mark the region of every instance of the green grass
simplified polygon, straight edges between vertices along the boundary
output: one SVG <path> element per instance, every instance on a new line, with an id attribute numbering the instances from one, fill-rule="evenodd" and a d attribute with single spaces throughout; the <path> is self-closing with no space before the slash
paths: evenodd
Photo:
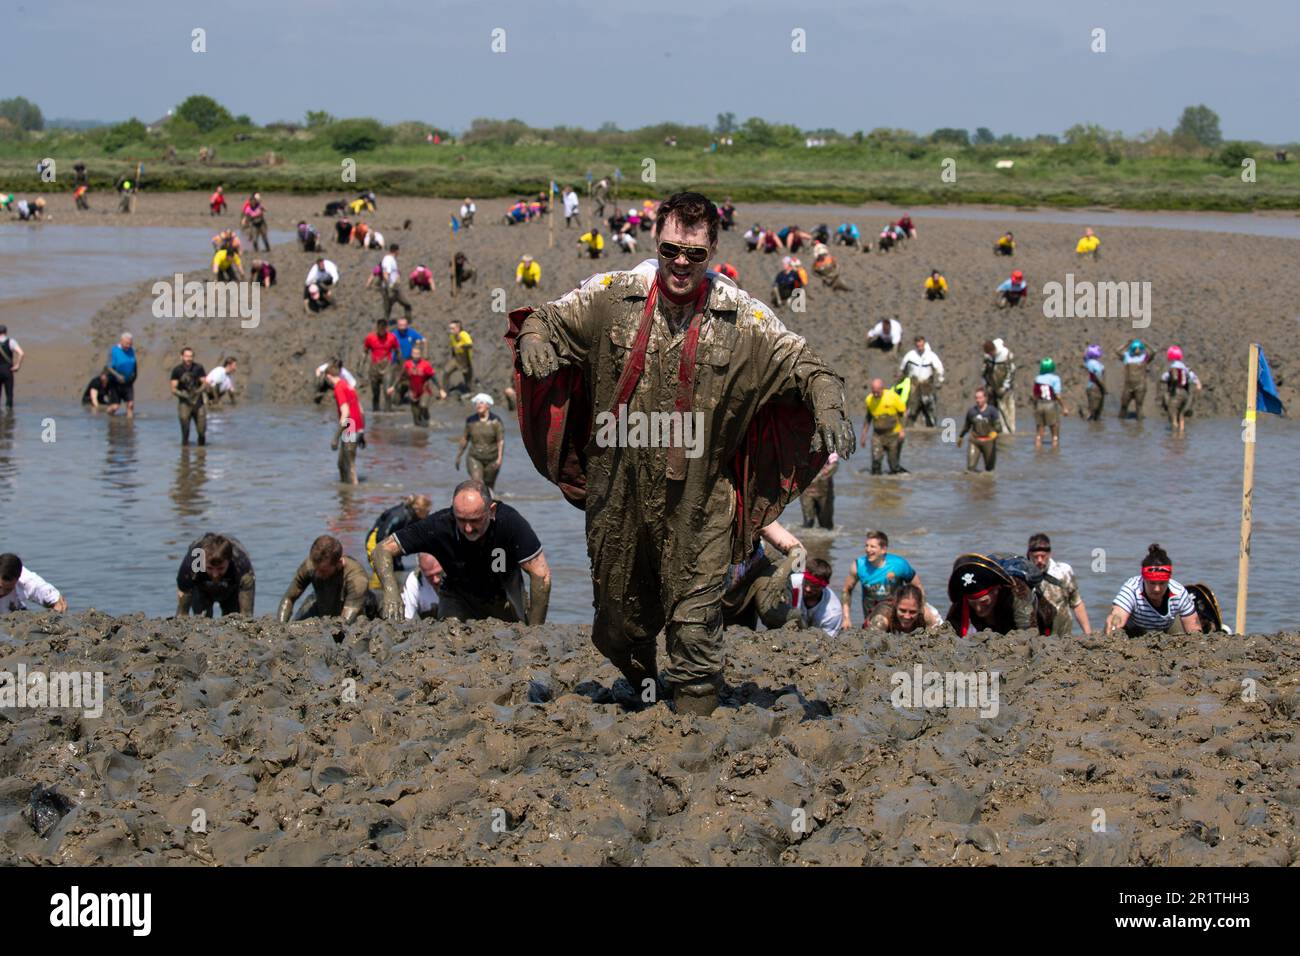
<path id="1" fill-rule="evenodd" d="M 53 132 L 0 142 L 0 188 L 24 195 L 70 189 L 72 163 L 82 159 L 90 169 L 92 191 L 108 190 L 118 175 L 145 163 L 145 188 L 159 190 L 208 190 L 222 182 L 233 197 L 253 189 L 347 195 L 364 186 L 389 195 L 495 198 L 539 191 L 553 178 L 582 185 L 589 168 L 598 177 L 620 167 L 625 177 L 619 191 L 627 200 L 658 197 L 680 188 L 697 188 L 719 199 L 728 194 L 738 202 L 857 203 L 877 201 L 914 205 L 957 203 L 1073 207 L 1089 205 L 1146 210 L 1221 210 L 1300 209 L 1300 162 L 1275 163 L 1270 150 L 1258 148 L 1256 183 L 1242 183 L 1239 171 L 1209 158 L 1104 155 L 1094 148 L 1025 143 L 1003 148 L 842 142 L 811 150 L 801 145 L 765 147 L 744 143 L 713 153 L 694 145 L 562 145 L 529 137 L 516 145 L 396 143 L 357 155 L 357 182 L 343 183 L 341 157 L 316 133 L 233 127 L 205 136 L 176 137 L 177 163 L 164 162 L 168 141 L 155 136 L 105 152 L 106 130 Z M 37 161 L 48 155 L 58 161 L 59 183 L 42 184 L 35 171 Z M 216 146 L 219 163 L 202 167 L 196 159 L 200 142 Z M 941 181 L 941 164 L 947 156 L 956 160 L 956 183 Z M 643 159 L 655 160 L 656 182 L 642 182 Z M 1004 172 L 993 167 L 1000 158 L 1014 158 L 1016 168 Z M 272 150 L 282 162 L 277 166 L 258 164 Z"/>

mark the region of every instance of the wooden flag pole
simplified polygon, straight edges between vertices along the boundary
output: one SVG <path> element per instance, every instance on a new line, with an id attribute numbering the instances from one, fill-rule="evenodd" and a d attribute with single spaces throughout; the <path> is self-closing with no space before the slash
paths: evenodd
<path id="1" fill-rule="evenodd" d="M 554 248 L 555 243 L 554 232 L 554 225 L 556 214 L 554 180 L 551 179 L 549 188 L 548 209 L 547 213 L 548 217 L 548 248 Z"/>
<path id="2" fill-rule="evenodd" d="M 1239 635 L 1245 633 L 1248 591 L 1248 580 L 1252 526 L 1257 388 L 1259 368 L 1259 345 L 1251 344 L 1250 348 L 1244 428 L 1244 464 L 1235 626 L 1235 633 Z"/>
<path id="3" fill-rule="evenodd" d="M 450 248 L 450 268 L 451 296 L 456 298 L 457 292 L 455 257 L 455 241 L 456 231 L 454 227 L 455 217 L 454 209 L 449 218 Z"/>

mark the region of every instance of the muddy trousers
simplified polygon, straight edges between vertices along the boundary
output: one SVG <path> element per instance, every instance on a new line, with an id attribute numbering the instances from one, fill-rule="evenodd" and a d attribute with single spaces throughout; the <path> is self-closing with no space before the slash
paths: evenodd
<path id="1" fill-rule="evenodd" d="M 189 443 L 191 422 L 196 426 L 198 444 L 202 445 L 206 443 L 207 409 L 205 403 L 200 400 L 197 404 L 181 400 L 178 405 L 178 417 L 181 429 L 183 445 Z"/>
<path id="2" fill-rule="evenodd" d="M 1165 396 L 1164 401 L 1165 409 L 1170 425 L 1176 427 L 1179 419 L 1185 416 L 1191 406 L 1190 393 L 1186 390 L 1175 391 L 1172 396 Z"/>
<path id="3" fill-rule="evenodd" d="M 997 451 L 996 440 L 980 441 L 975 439 L 973 434 L 968 444 L 967 457 L 967 470 L 973 472 L 977 470 L 977 466 L 982 458 L 985 472 L 990 472 L 995 469 Z"/>
<path id="4" fill-rule="evenodd" d="M 5 365 L 0 367 L 0 394 L 3 394 L 6 400 L 6 408 L 13 409 L 13 395 L 14 379 L 11 366 Z"/>
<path id="5" fill-rule="evenodd" d="M 499 467 L 496 462 L 495 454 L 489 459 L 480 459 L 470 455 L 467 460 L 467 470 L 470 478 L 480 480 L 491 490 L 495 491 L 495 483 L 499 473 Z"/>
<path id="6" fill-rule="evenodd" d="M 1086 391 L 1088 411 L 1087 421 L 1098 421 L 1103 412 L 1105 393 L 1097 388 L 1091 388 Z"/>
<path id="7" fill-rule="evenodd" d="M 389 319 L 392 309 L 395 304 L 401 305 L 405 311 L 405 316 L 409 319 L 412 314 L 412 307 L 403 292 L 400 285 L 389 286 L 385 285 L 381 289 L 384 305 L 384 317 Z"/>
<path id="8" fill-rule="evenodd" d="M 925 422 L 928 427 L 934 427 L 937 419 L 935 390 L 932 381 L 920 382 L 913 378 L 908 404 L 907 420 L 909 424 L 914 423 L 918 417 L 924 416 Z"/>
<path id="9" fill-rule="evenodd" d="M 411 409 L 414 426 L 427 427 L 430 419 L 429 409 L 432 396 L 432 387 L 426 383 L 420 397 L 411 399 Z"/>
<path id="10" fill-rule="evenodd" d="M 443 381 L 450 385 L 451 377 L 454 373 L 459 373 L 462 378 L 461 388 L 467 392 L 473 390 L 477 384 L 471 358 L 466 357 L 455 357 L 443 367 L 442 373 Z"/>
<path id="11" fill-rule="evenodd" d="M 1014 391 L 1007 391 L 1000 394 L 995 394 L 994 401 L 1003 419 L 1007 432 L 1015 434 L 1016 406 Z"/>
<path id="12" fill-rule="evenodd" d="M 350 483 L 355 472 L 356 455 L 358 445 L 364 445 L 364 437 L 358 434 L 354 440 L 348 440 L 349 436 L 345 435 L 340 438 L 338 451 L 337 462 L 340 480 L 345 483 Z"/>
<path id="13" fill-rule="evenodd" d="M 872 462 L 871 469 L 873 474 L 881 473 L 882 462 L 887 455 L 891 474 L 900 472 L 901 466 L 901 452 L 905 439 L 894 432 L 888 432 L 884 434 L 877 434 L 873 428 L 871 447 Z"/>
<path id="14" fill-rule="evenodd" d="M 810 489 L 801 495 L 800 500 L 804 528 L 810 528 L 817 526 L 830 531 L 834 526 L 833 517 L 834 495 L 833 479 L 827 479 L 823 488 Z"/>
<path id="15" fill-rule="evenodd" d="M 372 400 L 372 411 L 377 412 L 381 410 L 381 400 L 383 411 L 391 411 L 393 406 L 392 398 L 387 394 L 387 388 L 394 384 L 396 363 L 386 362 L 372 362 L 368 370 L 368 382 L 371 390 Z"/>
<path id="16" fill-rule="evenodd" d="M 1141 421 L 1145 415 L 1143 409 L 1146 390 L 1146 383 L 1142 383 L 1135 385 L 1126 384 L 1121 392 L 1118 415 L 1119 419 L 1126 419 L 1130 402 L 1134 405 L 1137 420 Z"/>

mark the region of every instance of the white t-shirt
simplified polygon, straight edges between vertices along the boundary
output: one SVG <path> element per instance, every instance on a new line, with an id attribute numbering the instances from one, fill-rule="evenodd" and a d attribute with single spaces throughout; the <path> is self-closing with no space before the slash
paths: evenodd
<path id="1" fill-rule="evenodd" d="M 218 366 L 209 371 L 205 378 L 207 383 L 217 389 L 219 394 L 224 394 L 233 391 L 234 385 L 232 379 L 223 366 Z"/>
<path id="2" fill-rule="evenodd" d="M 464 204 L 460 207 L 460 214 L 462 219 L 476 212 L 476 206 L 472 203 Z"/>
<path id="3" fill-rule="evenodd" d="M 344 367 L 340 366 L 340 377 L 351 387 L 356 388 L 357 381 L 354 375 Z M 318 377 L 322 376 L 330 363 L 324 363 L 317 367 L 315 374 Z"/>
<path id="4" fill-rule="evenodd" d="M 15 339 L 6 335 L 0 335 L 0 344 L 11 351 L 19 350 L 19 346 Z"/>
<path id="5" fill-rule="evenodd" d="M 564 209 L 566 217 L 578 214 L 579 210 L 579 199 L 576 192 L 571 191 L 564 194 L 563 200 L 564 204 Z"/>
<path id="6" fill-rule="evenodd" d="M 59 601 L 61 596 L 59 591 L 34 572 L 24 566 L 13 591 L 0 599 L 0 612 L 4 612 L 27 609 L 29 603 L 43 607 L 50 607 Z"/>
<path id="7" fill-rule="evenodd" d="M 400 271 L 395 255 L 389 253 L 382 258 L 381 265 L 381 270 L 385 278 L 386 282 L 390 287 L 399 284 L 401 278 Z"/>
<path id="8" fill-rule="evenodd" d="M 885 339 L 896 345 L 901 341 L 902 335 L 901 325 L 897 320 L 892 319 L 879 322 L 871 329 L 868 335 L 868 340 Z"/>
<path id="9" fill-rule="evenodd" d="M 426 615 L 437 610 L 439 603 L 439 594 L 417 567 L 407 576 L 402 593 L 402 597 L 405 619 L 414 619 L 422 614 Z"/>
<path id="10" fill-rule="evenodd" d="M 803 621 L 805 625 L 818 627 L 830 636 L 837 636 L 842 626 L 842 606 L 831 587 L 825 587 L 822 597 L 817 606 L 811 607 L 802 604 L 799 609 Z"/>
<path id="11" fill-rule="evenodd" d="M 339 272 L 337 267 L 331 260 L 324 260 L 323 269 L 314 263 L 311 268 L 305 281 L 306 286 L 315 283 L 319 283 L 327 278 L 332 282 L 337 283 L 339 280 Z"/>

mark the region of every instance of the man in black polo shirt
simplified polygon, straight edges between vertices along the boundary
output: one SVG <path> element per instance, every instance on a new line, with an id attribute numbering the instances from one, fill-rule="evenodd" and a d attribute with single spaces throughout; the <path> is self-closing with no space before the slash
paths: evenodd
<path id="1" fill-rule="evenodd" d="M 528 522 L 512 506 L 493 501 L 490 490 L 478 479 L 469 479 L 456 487 L 451 508 L 443 509 L 386 537 L 374 550 L 370 559 L 384 589 L 383 618 L 399 621 L 403 616 L 400 588 L 393 570 L 393 557 L 402 554 L 430 553 L 436 557 L 446 573 L 440 592 L 439 619 L 457 618 L 464 621 L 491 618 L 512 622 L 526 620 L 529 625 L 545 623 L 552 578 L 539 540 Z M 530 580 L 529 599 L 525 610 L 521 572 L 527 572 Z"/>
<path id="2" fill-rule="evenodd" d="M 190 613 L 214 617 L 214 605 L 220 607 L 223 616 L 238 613 L 251 617 L 254 613 L 255 575 L 251 560 L 242 545 L 233 537 L 209 533 L 194 541 L 182 558 L 177 577 L 178 618 Z"/>

